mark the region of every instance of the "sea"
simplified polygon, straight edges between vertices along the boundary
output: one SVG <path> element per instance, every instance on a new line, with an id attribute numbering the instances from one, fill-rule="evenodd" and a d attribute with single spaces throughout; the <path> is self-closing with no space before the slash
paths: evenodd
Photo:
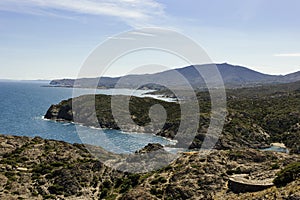
<path id="1" fill-rule="evenodd" d="M 81 134 L 78 134 L 78 126 L 72 123 L 62 122 L 57 122 L 49 120 L 45 120 L 43 117 L 48 109 L 52 104 L 56 104 L 63 100 L 71 98 L 73 94 L 73 88 L 53 87 L 43 87 L 49 83 L 40 81 L 15 81 L 2 81 L 0 84 L 0 134 L 33 137 L 38 136 L 43 138 L 64 141 L 71 143 L 91 143 L 89 144 L 100 146 L 106 150 L 115 153 L 132 153 L 144 147 L 149 143 L 159 143 L 163 145 L 174 144 L 174 142 L 165 138 L 146 133 L 130 133 L 117 130 L 102 130 L 81 126 L 79 127 Z M 141 97 L 148 96 L 144 94 L 150 91 L 143 90 L 115 89 L 116 90 L 102 89 L 97 89 L 96 93 L 100 94 L 113 94 L 132 95 Z M 76 95 L 94 94 L 96 90 L 92 89 L 76 89 Z M 97 135 L 97 140 L 82 139 L 82 135 L 85 131 L 89 135 Z M 155 98 L 160 98 L 159 96 L 153 96 Z M 164 99 L 168 101 L 170 99 Z"/>

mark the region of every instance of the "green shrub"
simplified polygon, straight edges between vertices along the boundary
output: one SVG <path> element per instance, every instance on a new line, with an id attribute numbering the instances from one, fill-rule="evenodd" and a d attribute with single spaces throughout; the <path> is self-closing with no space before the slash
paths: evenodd
<path id="1" fill-rule="evenodd" d="M 138 185 L 140 177 L 140 175 L 138 174 L 130 174 L 129 176 L 128 174 L 128 179 L 130 179 L 131 184 L 133 187 L 137 185 Z"/>
<path id="2" fill-rule="evenodd" d="M 153 187 L 150 189 L 150 193 L 153 195 L 154 195 L 159 198 L 162 198 L 163 194 L 163 191 L 160 189 Z"/>
<path id="3" fill-rule="evenodd" d="M 59 195 L 63 194 L 63 192 L 65 188 L 63 186 L 56 184 L 53 185 L 48 188 L 48 190 L 51 194 L 55 194 Z"/>
<path id="4" fill-rule="evenodd" d="M 271 169 L 279 169 L 280 167 L 279 163 L 277 162 L 271 165 Z"/>
<path id="5" fill-rule="evenodd" d="M 57 167 L 64 166 L 64 163 L 62 162 L 56 161 L 58 162 L 52 162 L 50 165 L 54 167 Z"/>
<path id="6" fill-rule="evenodd" d="M 33 167 L 33 173 L 39 174 L 42 175 L 49 173 L 53 170 L 54 167 L 50 165 L 46 164 L 41 164 L 37 165 L 34 169 Z"/>
<path id="7" fill-rule="evenodd" d="M 105 188 L 101 190 L 100 199 L 102 199 L 108 195 L 109 190 L 106 188 Z"/>
<path id="8" fill-rule="evenodd" d="M 115 194 L 111 194 L 105 197 L 107 198 L 104 199 L 109 200 L 113 200 L 117 199 L 117 195 Z"/>
<path id="9" fill-rule="evenodd" d="M 131 183 L 130 179 L 124 179 L 123 182 L 120 187 L 121 187 L 120 192 L 123 193 L 127 192 L 131 187 Z"/>
<path id="10" fill-rule="evenodd" d="M 284 186 L 289 183 L 299 178 L 300 178 L 300 162 L 295 162 L 297 163 L 292 163 L 285 167 L 284 169 L 277 173 L 277 177 L 273 181 L 276 186 Z"/>
<path id="11" fill-rule="evenodd" d="M 104 188 L 108 188 L 107 189 L 111 188 L 112 183 L 110 182 L 112 181 L 106 180 L 102 183 L 102 184 Z"/>
<path id="12" fill-rule="evenodd" d="M 8 171 L 7 172 L 6 171 L 4 175 L 8 178 L 8 180 L 12 181 L 16 181 L 16 174 L 14 172 Z"/>
<path id="13" fill-rule="evenodd" d="M 163 177 L 159 177 L 155 179 L 150 182 L 153 186 L 154 185 L 160 183 L 165 183 L 168 181 Z"/>
<path id="14" fill-rule="evenodd" d="M 43 198 L 46 199 L 56 199 L 56 197 L 55 196 L 50 194 L 43 195 Z"/>

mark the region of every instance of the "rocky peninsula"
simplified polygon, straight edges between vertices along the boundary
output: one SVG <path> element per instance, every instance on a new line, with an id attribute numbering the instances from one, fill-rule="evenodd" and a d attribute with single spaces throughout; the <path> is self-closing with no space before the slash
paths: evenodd
<path id="1" fill-rule="evenodd" d="M 300 153 L 300 142 L 298 139 L 300 136 L 300 82 L 296 82 L 292 84 L 285 84 L 274 86 L 267 86 L 227 90 L 227 115 L 223 131 L 215 148 L 218 149 L 249 148 L 258 149 L 270 147 L 272 143 L 283 143 L 293 153 Z M 180 105 L 176 102 L 167 102 L 151 98 L 145 98 L 124 96 L 120 96 L 119 101 L 129 101 L 130 118 L 134 121 L 133 125 L 125 121 L 116 123 L 111 111 L 111 95 L 87 95 L 63 101 L 56 105 L 51 105 L 44 118 L 60 121 L 74 121 L 74 117 L 72 109 L 72 102 L 76 101 L 80 107 L 76 112 L 76 121 L 84 125 L 98 127 L 113 129 L 120 129 L 119 125 L 121 125 L 123 131 L 134 132 L 146 132 L 173 139 L 177 132 L 181 121 L 181 117 L 189 118 L 189 116 L 181 116 L 180 109 Z M 189 148 L 194 149 L 200 148 L 210 122 L 210 115 L 211 109 L 209 92 L 197 92 L 197 99 L 200 107 L 199 120 L 199 128 L 195 138 Z M 157 126 L 149 128 L 147 126 L 151 121 L 149 114 L 151 106 L 160 104 L 166 111 L 166 122 L 158 121 Z M 125 108 L 120 106 L 116 108 L 120 116 L 124 115 L 124 119 L 127 117 Z M 188 103 L 189 96 L 184 103 Z"/>

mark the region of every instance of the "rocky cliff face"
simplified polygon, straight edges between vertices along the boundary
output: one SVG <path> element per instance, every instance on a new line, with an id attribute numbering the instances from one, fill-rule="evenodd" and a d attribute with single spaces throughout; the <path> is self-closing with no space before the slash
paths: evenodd
<path id="1" fill-rule="evenodd" d="M 253 193 L 236 194 L 228 189 L 227 183 L 230 176 L 234 174 L 247 174 L 253 180 L 260 180 L 274 178 L 276 173 L 290 163 L 300 161 L 299 155 L 293 155 L 271 152 L 264 152 L 248 149 L 214 151 L 207 155 L 197 152 L 189 152 L 181 154 L 179 158 L 167 166 L 157 171 L 141 174 L 132 174 L 116 171 L 104 165 L 96 159 L 80 144 L 69 144 L 64 142 L 35 138 L 6 136 L 0 135 L 0 199 L 120 199 L 240 199 L 296 199 L 300 197 L 300 186 L 299 178 L 282 187 L 278 188 L 274 186 L 266 190 Z M 160 149 L 159 145 L 149 145 L 142 151 L 148 151 L 154 148 Z M 95 147 L 105 155 L 110 156 L 108 152 Z"/>
<path id="2" fill-rule="evenodd" d="M 47 119 L 50 119 L 58 121 L 73 121 L 73 119 L 72 106 L 70 102 L 66 101 L 62 101 L 62 102 L 56 105 L 51 105 L 49 109 L 47 111 L 44 117 Z"/>

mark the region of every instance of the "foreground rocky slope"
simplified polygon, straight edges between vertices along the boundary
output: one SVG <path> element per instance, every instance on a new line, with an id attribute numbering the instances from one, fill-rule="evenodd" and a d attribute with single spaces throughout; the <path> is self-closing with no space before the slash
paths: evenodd
<path id="1" fill-rule="evenodd" d="M 300 162 L 300 155 L 291 155 L 280 153 L 259 151 L 250 149 L 230 150 L 215 150 L 206 156 L 202 156 L 201 152 L 184 153 L 176 160 L 162 169 L 144 174 L 131 174 L 116 171 L 107 167 L 90 155 L 83 145 L 77 144 L 69 144 L 64 142 L 35 138 L 8 136 L 0 135 L 0 199 L 117 199 L 300 199 L 300 193 L 299 174 L 285 186 L 279 187 L 274 186 L 262 191 L 251 193 L 235 194 L 229 189 L 227 183 L 230 176 L 234 174 L 246 174 L 257 181 L 276 177 L 276 173 L 291 163 Z M 100 149 L 104 155 L 108 154 Z"/>

